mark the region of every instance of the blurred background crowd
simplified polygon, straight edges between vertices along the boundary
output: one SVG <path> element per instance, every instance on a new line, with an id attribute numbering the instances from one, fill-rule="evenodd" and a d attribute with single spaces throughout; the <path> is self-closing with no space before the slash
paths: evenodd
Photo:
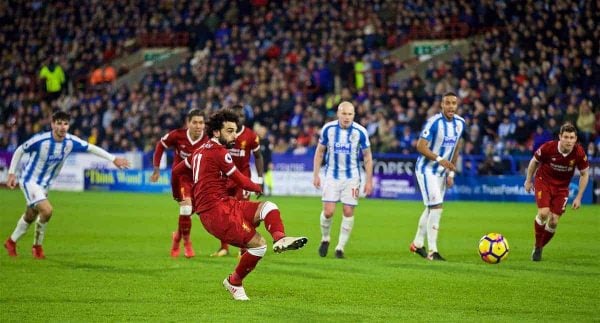
<path id="1" fill-rule="evenodd" d="M 12 151 L 36 132 L 48 129 L 51 110 L 59 108 L 72 113 L 71 132 L 112 152 L 141 151 L 151 153 L 158 138 L 170 130 L 182 126 L 185 113 L 194 107 L 209 112 L 238 103 L 244 106 L 248 123 L 263 137 L 263 144 L 276 153 L 310 154 L 315 147 L 321 125 L 335 117 L 335 108 L 341 100 L 351 100 L 357 108 L 356 120 L 368 129 L 374 152 L 414 154 L 418 134 L 427 117 L 438 112 L 441 94 L 452 90 L 462 99 L 458 113 L 467 120 L 464 155 L 481 157 L 476 169 L 481 175 L 506 172 L 501 156 L 530 156 L 540 144 L 555 137 L 561 124 L 569 121 L 578 127 L 580 141 L 590 157 L 600 157 L 600 3 L 596 1 L 560 0 L 556 1 L 486 0 L 476 2 L 459 0 L 271 1 L 163 1 L 159 0 L 81 1 L 6 0 L 0 3 L 0 150 Z M 117 58 L 129 55 L 145 45 L 139 40 L 146 35 L 184 35 L 190 54 L 175 68 L 153 69 L 133 86 L 115 86 L 115 79 L 128 72 L 126 67 L 112 65 Z M 415 30 L 424 31 L 433 37 L 456 25 L 464 26 L 472 42 L 468 54 L 454 53 L 450 60 L 430 60 L 424 74 L 410 73 L 404 78 L 395 77 L 396 73 L 410 69 L 410 63 L 390 54 L 410 40 Z"/>

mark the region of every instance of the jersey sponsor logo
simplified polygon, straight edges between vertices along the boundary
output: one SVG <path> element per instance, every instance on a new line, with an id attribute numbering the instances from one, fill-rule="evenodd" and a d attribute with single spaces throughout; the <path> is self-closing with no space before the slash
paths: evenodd
<path id="1" fill-rule="evenodd" d="M 233 148 L 231 149 L 229 149 L 229 153 L 233 156 L 238 157 L 245 157 L 246 153 L 246 151 L 241 149 Z"/>
<path id="2" fill-rule="evenodd" d="M 340 143 L 336 142 L 333 146 L 334 150 L 333 148 L 334 153 L 341 154 L 350 154 L 351 152 L 351 144 L 349 143 Z"/>
<path id="3" fill-rule="evenodd" d="M 457 137 L 453 136 L 444 136 L 444 138 L 442 144 L 443 147 L 454 147 L 457 141 Z"/>
<path id="4" fill-rule="evenodd" d="M 64 155 L 62 154 L 51 154 L 53 155 L 49 155 L 47 161 L 50 162 L 54 162 L 62 160 L 64 157 Z"/>

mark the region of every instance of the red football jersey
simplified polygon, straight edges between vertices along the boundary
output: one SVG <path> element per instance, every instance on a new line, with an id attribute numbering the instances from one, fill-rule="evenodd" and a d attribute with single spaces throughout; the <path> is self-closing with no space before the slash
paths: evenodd
<path id="1" fill-rule="evenodd" d="M 228 177 L 237 169 L 227 149 L 215 140 L 210 140 L 193 152 L 192 156 L 186 159 L 186 164 L 191 166 L 194 181 L 193 194 L 194 211 L 200 214 L 214 207 L 218 201 L 228 196 L 226 188 Z"/>
<path id="2" fill-rule="evenodd" d="M 544 144 L 535 152 L 534 157 L 541 164 L 537 171 L 535 176 L 536 180 L 541 180 L 552 186 L 561 187 L 568 187 L 571 180 L 574 174 L 575 166 L 580 171 L 587 169 L 589 166 L 588 160 L 583 148 L 580 144 L 576 144 L 573 149 L 569 154 L 565 155 L 559 152 L 558 146 L 559 140 L 554 140 Z"/>
<path id="3" fill-rule="evenodd" d="M 171 131 L 162 137 L 159 143 L 165 148 L 161 150 L 157 144 L 153 160 L 154 166 L 158 166 L 160 164 L 160 160 L 162 156 L 163 150 L 171 148 L 175 150 L 173 165 L 177 165 L 181 161 L 185 159 L 189 156 L 204 143 L 208 141 L 209 139 L 207 135 L 203 133 L 200 138 L 195 141 L 192 140 L 188 132 L 188 129 L 177 129 Z"/>
<path id="4" fill-rule="evenodd" d="M 241 132 L 236 135 L 235 145 L 229 151 L 237 168 L 245 175 L 249 177 L 251 173 L 250 170 L 250 153 L 260 149 L 259 138 L 255 132 L 247 127 L 243 126 Z"/>

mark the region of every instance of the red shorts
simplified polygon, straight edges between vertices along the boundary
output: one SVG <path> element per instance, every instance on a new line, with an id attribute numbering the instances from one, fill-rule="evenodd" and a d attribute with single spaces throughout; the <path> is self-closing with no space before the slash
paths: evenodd
<path id="1" fill-rule="evenodd" d="M 560 187 L 552 186 L 546 183 L 541 180 L 536 178 L 534 185 L 535 192 L 536 202 L 538 208 L 549 208 L 552 213 L 557 215 L 561 215 L 564 213 L 568 199 L 569 192 L 568 187 Z"/>
<path id="2" fill-rule="evenodd" d="M 191 199 L 192 195 L 193 180 L 191 176 L 186 175 L 182 175 L 177 178 L 173 177 L 171 179 L 172 194 L 174 199 L 179 202 L 185 199 Z"/>
<path id="3" fill-rule="evenodd" d="M 199 213 L 200 220 L 207 231 L 217 238 L 231 245 L 239 247 L 245 247 L 249 241 L 253 238 L 256 233 L 256 227 L 254 223 L 254 217 L 261 202 L 249 201 L 243 201 L 232 198 L 225 198 L 218 203 L 215 207 L 206 212 Z"/>

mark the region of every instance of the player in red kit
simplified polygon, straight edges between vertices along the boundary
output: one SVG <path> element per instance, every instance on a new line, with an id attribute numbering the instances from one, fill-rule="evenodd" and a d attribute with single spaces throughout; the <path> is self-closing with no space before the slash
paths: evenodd
<path id="1" fill-rule="evenodd" d="M 151 182 L 156 182 L 159 178 L 160 174 L 159 167 L 164 150 L 171 148 L 175 150 L 173 163 L 173 167 L 190 155 L 195 150 L 208 140 L 208 136 L 204 134 L 205 120 L 203 113 L 197 109 L 193 109 L 186 116 L 187 128 L 177 129 L 168 133 L 161 138 L 156 145 L 153 160 L 154 171 L 150 178 Z M 172 235 L 171 257 L 178 257 L 180 253 L 180 245 L 182 239 L 184 243 L 184 256 L 191 259 L 195 254 L 190 239 L 192 207 L 191 195 L 192 189 L 192 180 L 190 175 L 184 175 L 177 177 L 172 174 L 171 181 L 172 192 L 174 199 L 178 202 L 180 207 L 179 214 L 178 229 Z"/>
<path id="2" fill-rule="evenodd" d="M 536 151 L 528 166 L 526 180 L 524 184 L 526 192 L 530 192 L 534 188 L 538 212 L 534 220 L 535 238 L 535 245 L 532 255 L 532 261 L 541 261 L 543 248 L 553 237 L 561 215 L 564 213 L 568 200 L 570 182 L 574 174 L 575 167 L 579 170 L 580 176 L 578 186 L 578 192 L 572 203 L 572 209 L 578 209 L 581 205 L 581 200 L 589 179 L 589 164 L 583 147 L 577 143 L 577 130 L 572 124 L 566 123 L 560 128 L 559 139 L 545 143 Z"/>
<path id="3" fill-rule="evenodd" d="M 264 163 L 262 154 L 260 148 L 260 139 L 254 131 L 244 126 L 245 121 L 245 117 L 242 105 L 233 105 L 232 110 L 238 114 L 239 122 L 235 140 L 233 147 L 228 150 L 236 167 L 241 173 L 250 178 L 251 177 L 250 160 L 251 153 L 254 153 L 255 162 L 258 178 L 258 183 L 263 186 Z M 240 200 L 249 200 L 251 193 L 243 189 L 231 180 L 228 184 L 228 195 Z M 229 254 L 229 246 L 226 242 L 222 241 L 219 249 L 210 256 L 224 257 Z"/>
<path id="4" fill-rule="evenodd" d="M 194 211 L 198 214 L 203 225 L 208 232 L 219 239 L 240 248 L 247 248 L 247 252 L 242 255 L 233 273 L 223 281 L 223 285 L 231 294 L 235 300 L 249 300 L 242 284 L 244 278 L 254 269 L 260 259 L 265 255 L 267 249 L 266 240 L 255 230 L 261 221 L 265 221 L 265 227 L 274 240 L 273 249 L 276 253 L 302 248 L 307 242 L 307 237 L 290 237 L 286 236 L 283 225 L 277 205 L 268 201 L 264 202 L 239 200 L 229 196 L 227 192 L 228 181 L 232 180 L 245 190 L 252 191 L 260 194 L 262 190 L 259 185 L 254 183 L 237 169 L 227 148 L 233 144 L 235 139 L 238 121 L 238 117 L 236 113 L 230 110 L 220 110 L 211 116 L 207 123 L 208 131 L 213 137 L 204 144 L 182 163 L 176 166 L 173 172 L 175 176 L 191 172 L 193 177 L 193 201 Z"/>

